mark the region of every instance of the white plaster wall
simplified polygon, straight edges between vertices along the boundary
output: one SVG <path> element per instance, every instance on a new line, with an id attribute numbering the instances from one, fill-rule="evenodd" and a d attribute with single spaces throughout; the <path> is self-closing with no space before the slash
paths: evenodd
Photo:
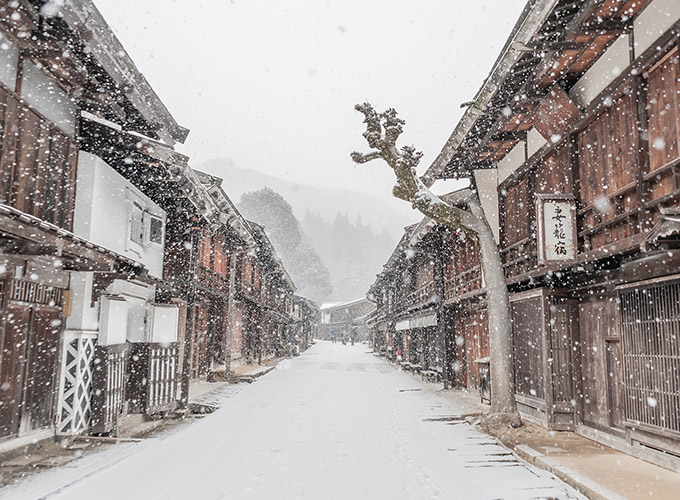
<path id="1" fill-rule="evenodd" d="M 474 173 L 481 204 L 495 237 L 497 243 L 499 240 L 499 221 L 498 198 L 498 173 L 497 169 L 485 169 L 483 170 L 475 170 Z"/>
<path id="2" fill-rule="evenodd" d="M 634 21 L 634 45 L 635 57 L 639 56 L 647 49 L 665 32 L 676 22 L 680 19 L 680 0 L 653 0 Z"/>
<path id="3" fill-rule="evenodd" d="M 91 308 L 92 293 L 93 273 L 89 272 L 72 272 L 71 275 L 69 288 L 72 292 L 71 314 L 66 320 L 66 329 L 79 331 L 94 332 L 98 331 L 99 327 L 99 311 L 98 302 Z"/>
<path id="4" fill-rule="evenodd" d="M 164 246 L 155 245 L 143 246 L 130 240 L 130 224 L 132 199 L 136 198 L 146 211 L 162 219 L 165 233 L 166 214 L 161 208 L 101 159 L 81 150 L 79 154 L 74 224 L 74 233 L 92 242 L 143 264 L 153 276 L 162 278 Z"/>
<path id="5" fill-rule="evenodd" d="M 506 155 L 503 159 L 498 162 L 497 175 L 498 183 L 502 182 L 506 179 L 526 161 L 526 146 L 525 141 L 519 141 Z"/>
<path id="6" fill-rule="evenodd" d="M 155 296 L 155 286 L 123 280 L 114 280 L 112 284 L 106 289 L 107 293 L 138 298 L 147 301 L 152 302 Z"/>
<path id="7" fill-rule="evenodd" d="M 628 67 L 630 63 L 629 44 L 629 35 L 622 35 L 608 48 L 582 77 L 576 83 L 569 92 L 570 97 L 579 107 L 584 108 L 588 106 L 606 87 Z"/>
<path id="8" fill-rule="evenodd" d="M 529 158 L 543 147 L 548 142 L 535 128 L 531 128 L 527 134 L 527 155 Z"/>

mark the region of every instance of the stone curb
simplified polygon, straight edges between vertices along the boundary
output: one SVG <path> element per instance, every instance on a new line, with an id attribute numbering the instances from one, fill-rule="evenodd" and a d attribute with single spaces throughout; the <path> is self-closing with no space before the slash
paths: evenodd
<path id="1" fill-rule="evenodd" d="M 587 497 L 592 500 L 626 500 L 625 498 L 612 492 L 598 483 L 562 465 L 553 458 L 545 456 L 527 445 L 518 445 L 514 447 L 515 453 L 521 458 L 535 466 L 548 471 Z"/>

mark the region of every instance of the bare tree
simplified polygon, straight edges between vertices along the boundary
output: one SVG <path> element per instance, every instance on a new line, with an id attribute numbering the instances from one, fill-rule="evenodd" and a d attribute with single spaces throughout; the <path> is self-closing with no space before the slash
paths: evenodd
<path id="1" fill-rule="evenodd" d="M 393 189 L 394 196 L 411 203 L 414 208 L 440 225 L 456 229 L 462 229 L 476 240 L 481 254 L 481 264 L 486 285 L 488 309 L 491 361 L 491 385 L 492 389 L 491 412 L 498 420 L 515 425 L 519 423 L 514 394 L 512 334 L 509 300 L 501 258 L 493 233 L 482 208 L 473 176 L 470 171 L 470 187 L 447 195 L 445 201 L 431 192 L 418 176 L 416 169 L 423 154 L 411 146 L 404 146 L 398 149 L 396 143 L 403 130 L 404 120 L 398 118 L 396 111 L 392 108 L 378 114 L 368 102 L 354 107 L 365 116 L 366 131 L 363 135 L 371 149 L 368 153 L 352 152 L 351 157 L 356 163 L 361 164 L 377 159 L 382 159 L 395 171 L 397 182 Z"/>

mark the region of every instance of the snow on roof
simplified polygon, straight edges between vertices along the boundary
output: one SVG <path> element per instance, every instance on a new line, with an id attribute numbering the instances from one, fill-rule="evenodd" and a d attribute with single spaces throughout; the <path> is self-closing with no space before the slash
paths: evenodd
<path id="1" fill-rule="evenodd" d="M 339 307 L 354 305 L 363 301 L 368 301 L 364 296 L 360 298 L 356 299 L 346 302 L 341 302 L 323 303 L 320 308 L 322 311 L 325 310 L 334 308 Z"/>

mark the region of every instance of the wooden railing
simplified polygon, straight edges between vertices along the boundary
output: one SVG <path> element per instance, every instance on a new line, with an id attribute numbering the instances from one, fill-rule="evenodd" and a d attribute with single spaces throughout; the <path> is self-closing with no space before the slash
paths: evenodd
<path id="1" fill-rule="evenodd" d="M 204 266 L 200 265 L 198 271 L 198 277 L 201 282 L 205 285 L 211 288 L 222 291 L 228 292 L 229 286 L 229 282 L 228 277 L 222 275 Z"/>
<path id="2" fill-rule="evenodd" d="M 445 300 L 452 300 L 459 296 L 468 294 L 477 290 L 481 289 L 482 285 L 481 274 L 481 270 L 480 266 L 476 266 L 468 270 L 457 273 L 456 275 L 445 279 L 444 292 Z"/>
<path id="3" fill-rule="evenodd" d="M 436 292 L 435 282 L 431 281 L 412 292 L 406 296 L 405 309 L 412 309 L 424 305 L 434 299 Z"/>
<path id="4" fill-rule="evenodd" d="M 581 244 L 581 252 L 585 253 L 604 246 L 610 243 L 623 240 L 639 232 L 639 204 L 637 194 L 637 182 L 631 182 L 612 192 L 600 197 L 594 202 L 585 207 L 578 210 L 578 233 Z"/>
<path id="5" fill-rule="evenodd" d="M 506 278 L 510 278 L 516 276 L 526 273 L 536 268 L 537 264 L 537 245 L 535 236 L 532 235 L 514 243 L 501 250 L 503 262 Z"/>

